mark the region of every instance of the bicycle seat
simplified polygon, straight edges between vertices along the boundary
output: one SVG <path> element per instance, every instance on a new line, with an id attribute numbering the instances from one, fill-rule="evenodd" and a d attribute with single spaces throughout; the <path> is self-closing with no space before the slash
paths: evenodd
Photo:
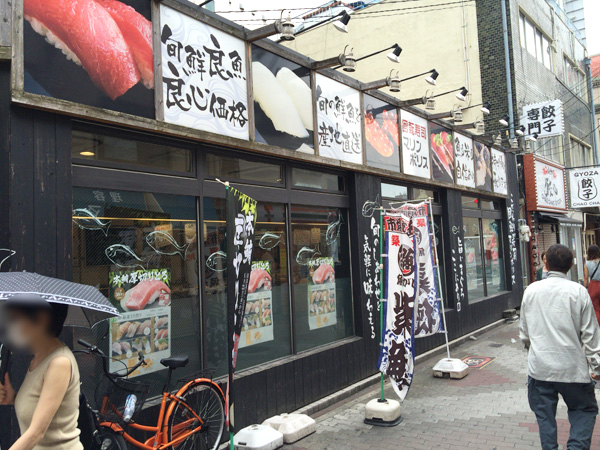
<path id="1" fill-rule="evenodd" d="M 175 355 L 177 356 L 172 356 L 168 358 L 161 359 L 160 362 L 162 365 L 171 369 L 179 368 L 184 367 L 188 364 L 190 358 L 186 355 Z"/>

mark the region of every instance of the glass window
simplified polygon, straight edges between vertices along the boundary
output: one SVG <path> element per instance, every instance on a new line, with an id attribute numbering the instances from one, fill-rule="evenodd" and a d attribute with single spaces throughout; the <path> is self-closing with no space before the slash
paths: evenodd
<path id="1" fill-rule="evenodd" d="M 432 199 L 433 202 L 434 200 L 434 191 L 432 190 L 427 189 L 413 188 L 413 191 L 412 196 L 414 200 L 423 200 Z"/>
<path id="2" fill-rule="evenodd" d="M 501 221 L 496 219 L 482 219 L 482 224 L 484 244 L 484 259 L 486 275 L 487 296 L 493 295 L 502 291 L 505 289 L 504 272 L 504 262 L 501 241 Z"/>
<path id="3" fill-rule="evenodd" d="M 437 260 L 434 262 L 438 269 L 439 279 L 436 275 L 435 281 L 438 294 L 438 297 L 441 293 L 444 300 L 444 305 L 447 306 L 447 298 L 446 283 L 445 279 L 446 275 L 444 266 L 443 247 L 443 227 L 442 216 L 438 215 L 434 215 L 434 235 L 436 247 L 435 249 Z"/>
<path id="4" fill-rule="evenodd" d="M 110 370 L 115 371 L 135 363 L 138 352 L 142 351 L 149 364 L 133 376 L 155 380 L 155 394 L 159 393 L 167 371 L 160 363 L 161 359 L 177 353 L 186 353 L 191 363 L 177 375 L 185 376 L 201 369 L 199 333 L 200 334 L 198 255 L 196 211 L 196 199 L 192 197 L 101 189 L 74 188 L 73 193 L 73 281 L 98 287 L 121 312 L 122 316 L 100 324 L 90 330 L 75 328 L 75 339 L 82 338 L 95 344 L 111 357 Z M 96 378 L 102 373 L 97 361 L 87 361 L 79 367 L 83 377 Z"/>
<path id="5" fill-rule="evenodd" d="M 287 253 L 286 216 L 285 206 L 281 204 L 259 202 L 253 255 L 253 272 L 251 276 L 247 305 L 238 356 L 238 369 L 247 368 L 291 354 L 290 312 Z M 227 340 L 226 333 L 227 303 L 225 259 L 223 257 L 226 251 L 225 230 L 226 199 L 204 198 L 204 222 L 203 226 L 205 253 L 205 314 L 208 361 L 209 367 L 217 367 L 219 375 L 227 372 Z"/>
<path id="6" fill-rule="evenodd" d="M 382 183 L 381 186 L 382 198 L 398 200 L 408 200 L 408 188 L 405 186 Z"/>
<path id="7" fill-rule="evenodd" d="M 538 60 L 538 61 L 543 63 L 544 59 L 543 52 L 542 33 L 538 30 L 536 30 L 536 56 Z"/>
<path id="8" fill-rule="evenodd" d="M 192 154 L 190 150 L 161 145 L 153 143 L 143 142 L 74 130 L 72 134 L 72 158 L 90 161 L 99 161 L 133 165 L 180 172 L 192 172 Z"/>
<path id="9" fill-rule="evenodd" d="M 550 42 L 547 38 L 543 37 L 543 50 L 544 64 L 548 69 L 552 70 L 552 49 L 550 43 Z"/>
<path id="10" fill-rule="evenodd" d="M 331 191 L 344 191 L 344 181 L 343 177 L 333 174 L 312 170 L 293 168 L 292 171 L 292 182 L 294 187 L 301 188 L 307 188 Z"/>
<path id="11" fill-rule="evenodd" d="M 520 37 L 520 43 L 523 48 L 525 48 L 526 44 L 525 43 L 525 19 L 524 15 L 521 14 L 519 19 Z"/>
<path id="12" fill-rule="evenodd" d="M 534 57 L 536 57 L 536 48 L 535 41 L 536 31 L 534 26 L 527 20 L 525 20 L 525 29 L 526 47 L 528 52 Z"/>
<path id="13" fill-rule="evenodd" d="M 291 212 L 292 226 L 292 246 L 291 251 L 294 288 L 294 319 L 296 346 L 297 351 L 302 351 L 352 335 L 353 331 L 353 316 L 348 227 L 345 210 L 337 208 L 328 208 L 309 206 L 292 206 Z"/>
<path id="14" fill-rule="evenodd" d="M 263 183 L 281 184 L 283 179 L 282 174 L 282 167 L 280 165 L 223 156 L 210 153 L 206 155 L 206 168 L 208 176 L 226 179 L 234 179 L 252 181 Z"/>
<path id="15" fill-rule="evenodd" d="M 499 210 L 500 208 L 499 202 L 497 201 L 488 200 L 484 199 L 480 199 L 479 204 L 481 205 L 481 209 L 486 210 Z"/>
<path id="16" fill-rule="evenodd" d="M 485 290 L 482 258 L 481 245 L 480 219 L 476 218 L 470 218 L 464 217 L 463 221 L 465 244 L 466 272 L 468 296 L 470 301 L 485 297 Z"/>
<path id="17" fill-rule="evenodd" d="M 463 195 L 462 198 L 462 204 L 463 208 L 474 209 L 479 209 L 479 199 L 476 197 L 467 196 Z"/>

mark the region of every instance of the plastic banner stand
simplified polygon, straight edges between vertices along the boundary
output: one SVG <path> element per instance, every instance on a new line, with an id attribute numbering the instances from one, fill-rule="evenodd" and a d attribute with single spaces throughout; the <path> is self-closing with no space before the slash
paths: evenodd
<path id="1" fill-rule="evenodd" d="M 282 433 L 284 442 L 290 444 L 300 440 L 316 431 L 316 424 L 315 420 L 305 414 L 292 413 L 288 414 L 284 413 L 270 418 L 264 421 L 263 425 L 269 426 L 281 433 Z"/>
<path id="2" fill-rule="evenodd" d="M 283 434 L 280 432 L 268 426 L 262 425 L 251 425 L 237 432 L 233 439 L 233 445 L 236 450 L 274 450 L 283 446 Z"/>

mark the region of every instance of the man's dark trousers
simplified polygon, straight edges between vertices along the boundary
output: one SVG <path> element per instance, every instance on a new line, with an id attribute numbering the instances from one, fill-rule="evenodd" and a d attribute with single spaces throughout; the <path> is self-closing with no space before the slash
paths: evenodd
<path id="1" fill-rule="evenodd" d="M 567 445 L 567 450 L 590 450 L 592 435 L 598 410 L 597 402 L 595 397 L 594 382 L 586 383 L 568 383 L 541 381 L 528 377 L 528 394 L 529 404 L 537 419 L 542 448 L 544 450 L 558 450 L 556 415 L 559 393 L 568 407 L 568 415 L 571 426 L 569 439 Z"/>

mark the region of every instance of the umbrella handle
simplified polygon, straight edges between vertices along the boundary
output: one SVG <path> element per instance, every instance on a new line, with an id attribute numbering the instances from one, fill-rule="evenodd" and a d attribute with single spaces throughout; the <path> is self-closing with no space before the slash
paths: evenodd
<path id="1" fill-rule="evenodd" d="M 4 383 L 5 375 L 8 371 L 10 361 L 11 353 L 9 349 L 4 344 L 0 344 L 0 383 L 2 384 Z"/>

